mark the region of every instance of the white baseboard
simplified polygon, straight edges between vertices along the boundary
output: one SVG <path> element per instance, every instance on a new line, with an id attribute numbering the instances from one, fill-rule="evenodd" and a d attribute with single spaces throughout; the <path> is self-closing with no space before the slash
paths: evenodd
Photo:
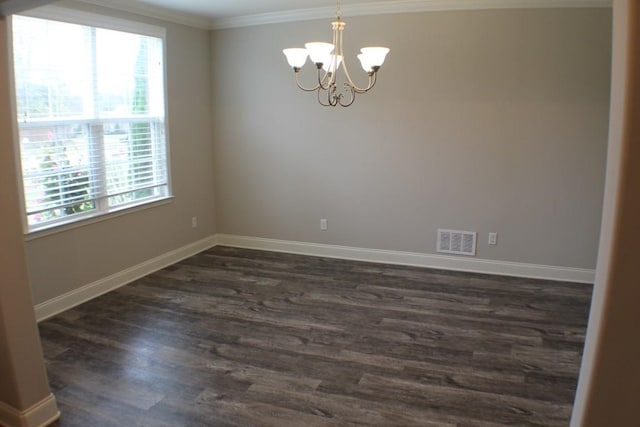
<path id="1" fill-rule="evenodd" d="M 449 270 L 532 278 L 593 284 L 596 270 L 520 263 L 461 257 L 383 250 L 279 240 L 231 235 L 219 234 L 215 236 L 218 245 L 309 255 L 372 262 L 424 267 Z"/>
<path id="2" fill-rule="evenodd" d="M 60 313 L 82 303 L 92 299 L 173 264 L 216 245 L 216 236 L 211 236 L 144 262 L 112 275 L 96 281 L 42 303 L 35 306 L 36 320 L 41 321 Z"/>
<path id="3" fill-rule="evenodd" d="M 44 399 L 26 410 L 22 411 L 16 409 L 0 401 L 0 425 L 10 427 L 44 427 L 52 423 L 60 417 L 60 413 L 57 407 L 56 401 L 54 396 L 51 394 Z"/>

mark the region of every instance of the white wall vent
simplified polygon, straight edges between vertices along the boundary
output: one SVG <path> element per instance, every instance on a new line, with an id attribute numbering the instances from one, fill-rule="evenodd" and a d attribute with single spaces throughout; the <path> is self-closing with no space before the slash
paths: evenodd
<path id="1" fill-rule="evenodd" d="M 477 233 L 475 232 L 455 230 L 442 229 L 438 229 L 437 252 L 443 253 L 463 255 L 474 256 L 476 255 L 476 247 Z"/>

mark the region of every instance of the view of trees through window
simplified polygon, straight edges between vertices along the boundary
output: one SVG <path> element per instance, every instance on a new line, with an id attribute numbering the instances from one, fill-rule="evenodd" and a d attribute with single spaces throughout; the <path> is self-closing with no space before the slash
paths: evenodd
<path id="1" fill-rule="evenodd" d="M 164 116 L 163 42 L 161 38 L 61 22 L 18 16 L 13 18 L 15 86 L 25 206 L 28 225 L 33 229 L 107 212 L 169 195 Z"/>

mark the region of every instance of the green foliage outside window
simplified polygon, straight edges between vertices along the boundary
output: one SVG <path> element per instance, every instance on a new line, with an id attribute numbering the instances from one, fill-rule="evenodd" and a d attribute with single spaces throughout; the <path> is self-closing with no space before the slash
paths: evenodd
<path id="1" fill-rule="evenodd" d="M 48 219 L 75 214 L 93 209 L 93 204 L 90 200 L 90 179 L 88 171 L 84 170 L 78 170 L 70 166 L 65 154 L 64 156 L 56 161 L 48 153 L 44 158 L 40 165 L 41 170 L 52 172 L 42 179 L 42 184 L 44 188 L 44 196 L 43 203 L 64 206 L 58 210 L 47 211 L 44 215 Z"/>

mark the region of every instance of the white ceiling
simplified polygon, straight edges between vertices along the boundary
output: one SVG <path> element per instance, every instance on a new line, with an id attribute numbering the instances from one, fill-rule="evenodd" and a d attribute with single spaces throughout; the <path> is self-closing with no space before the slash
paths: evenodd
<path id="1" fill-rule="evenodd" d="M 169 20 L 203 28 L 221 28 L 334 17 L 336 8 L 336 0 L 160 0 L 78 0 L 85 2 Z M 341 0 L 344 17 L 352 16 L 442 10 L 559 7 L 611 7 L 612 0 Z"/>
<path id="2" fill-rule="evenodd" d="M 326 7 L 330 7 L 335 8 L 335 1 L 329 0 L 183 0 L 179 1 L 171 0 L 137 0 L 138 2 L 171 9 L 175 9 L 185 12 L 209 17 L 210 18 L 224 18 L 287 11 L 293 10 Z M 366 2 L 366 0 L 341 0 L 343 5 L 361 3 Z M 387 0 L 387 2 L 393 2 L 398 0 Z"/>

